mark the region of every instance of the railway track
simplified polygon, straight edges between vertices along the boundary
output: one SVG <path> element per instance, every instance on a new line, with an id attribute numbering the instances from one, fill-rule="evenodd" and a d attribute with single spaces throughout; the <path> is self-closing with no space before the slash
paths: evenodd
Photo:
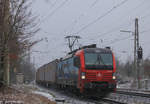
<path id="1" fill-rule="evenodd" d="M 148 92 L 149 93 L 145 92 L 141 92 L 137 90 L 125 90 L 127 91 L 123 90 L 119 89 L 121 90 L 117 90 L 116 93 L 118 94 L 122 94 L 136 96 L 143 97 L 150 98 L 150 93 Z"/>
<path id="2" fill-rule="evenodd" d="M 137 104 L 150 104 L 150 94 L 149 92 L 145 92 L 144 94 L 144 92 L 140 92 L 132 91 L 128 89 L 127 90 L 123 90 L 119 89 L 116 93 L 112 93 L 105 98 L 99 98 L 98 96 L 91 101 L 92 102 L 96 104 L 132 104 L 130 103 Z"/>
<path id="3" fill-rule="evenodd" d="M 72 98 L 73 99 L 83 101 L 91 102 L 93 104 L 93 103 L 96 104 L 126 104 L 128 103 L 123 103 L 119 101 L 114 100 L 109 98 L 102 98 L 98 96 L 93 96 L 95 97 L 91 96 L 87 96 L 89 95 L 85 96 L 80 94 L 80 96 L 77 92 L 77 94 L 69 91 L 67 89 L 65 92 L 65 90 L 61 93 L 64 94 L 66 96 L 68 96 Z M 71 102 L 67 100 L 69 99 L 67 97 L 65 98 L 61 99 L 63 98 L 56 98 L 56 102 L 63 102 L 61 103 L 67 102 Z M 54 90 L 57 90 L 59 92 L 62 90 L 56 89 Z M 50 89 L 43 87 L 48 90 Z"/>
<path id="4" fill-rule="evenodd" d="M 126 104 L 128 103 L 123 103 L 119 101 L 114 100 L 109 98 L 104 98 L 102 99 L 101 99 L 97 101 L 92 101 L 96 104 Z"/>
<path id="5" fill-rule="evenodd" d="M 150 90 L 144 90 L 132 89 L 119 88 L 118 87 L 117 91 L 123 91 L 136 92 L 140 92 L 143 93 L 141 92 L 146 93 L 150 93 Z"/>
<path id="6" fill-rule="evenodd" d="M 92 97 L 93 96 L 89 97 L 91 96 L 87 97 L 89 96 L 86 97 L 82 95 L 77 94 L 76 96 L 76 94 L 69 91 L 68 90 L 61 93 L 64 94 L 66 96 L 68 96 L 68 97 L 63 97 L 65 98 L 63 100 L 61 99 L 64 103 L 65 102 L 70 102 L 70 100 L 68 101 L 68 98 L 69 97 L 69 99 L 72 99 L 74 102 L 74 100 L 78 100 L 82 102 L 82 101 L 91 102 L 93 104 L 132 104 L 130 103 L 137 104 L 150 104 L 150 93 L 139 92 L 133 91 L 131 93 L 131 91 L 127 89 L 128 90 L 124 90 L 119 89 L 116 93 L 112 93 L 106 97 L 104 98 L 102 98 L 98 96 Z M 60 90 L 57 91 L 59 92 L 62 90 L 58 91 Z M 68 103 L 70 104 L 72 103 Z"/>
<path id="7" fill-rule="evenodd" d="M 150 104 L 150 93 L 148 92 L 143 92 L 138 90 L 134 91 L 136 90 L 132 91 L 134 90 L 131 91 L 130 89 L 122 90 L 120 89 L 115 92 L 117 93 L 112 93 L 108 96 L 107 97 L 102 99 L 100 98 L 94 101 L 92 101 L 96 104 L 132 104 L 130 103 L 137 104 Z"/>
<path id="8" fill-rule="evenodd" d="M 123 90 L 120 89 L 115 92 L 117 93 L 111 93 L 108 97 L 117 101 L 124 102 L 122 103 L 126 103 L 129 104 L 127 103 L 141 104 L 150 104 L 150 93 L 144 92 L 142 92 L 138 91 L 140 92 L 131 91 L 127 90 L 129 91 L 125 90 L 127 91 Z"/>

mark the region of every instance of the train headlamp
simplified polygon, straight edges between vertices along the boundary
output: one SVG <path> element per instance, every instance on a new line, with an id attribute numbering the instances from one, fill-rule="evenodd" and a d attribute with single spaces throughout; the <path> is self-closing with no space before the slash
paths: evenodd
<path id="1" fill-rule="evenodd" d="M 115 80 L 116 78 L 116 76 L 113 76 L 112 79 Z"/>
<path id="2" fill-rule="evenodd" d="M 115 73 L 113 73 L 112 78 L 114 80 L 116 80 L 116 77 Z"/>
<path id="3" fill-rule="evenodd" d="M 81 75 L 81 79 L 85 79 L 86 77 L 86 76 L 85 72 L 82 72 Z"/>

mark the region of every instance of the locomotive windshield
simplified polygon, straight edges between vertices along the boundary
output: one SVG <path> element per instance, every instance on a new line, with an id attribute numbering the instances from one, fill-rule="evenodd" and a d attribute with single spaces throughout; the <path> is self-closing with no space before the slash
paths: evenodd
<path id="1" fill-rule="evenodd" d="M 112 54 L 110 53 L 85 53 L 85 65 L 86 69 L 105 69 L 108 70 L 106 69 L 111 70 L 113 69 L 113 61 Z"/>

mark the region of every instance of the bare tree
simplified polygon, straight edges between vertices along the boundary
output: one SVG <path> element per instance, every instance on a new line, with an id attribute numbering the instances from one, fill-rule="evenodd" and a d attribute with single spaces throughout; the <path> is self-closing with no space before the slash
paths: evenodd
<path id="1" fill-rule="evenodd" d="M 39 30 L 37 26 L 37 20 L 35 16 L 33 16 L 30 9 L 31 3 L 29 0 L 1 0 L 0 11 L 1 16 L 0 17 L 0 46 L 1 60 L 2 62 L 1 66 L 5 66 L 3 68 L 5 74 L 4 75 L 4 79 L 5 79 L 7 84 L 9 84 L 9 70 L 10 64 L 9 66 L 10 60 L 10 56 L 18 58 L 20 58 L 24 52 L 32 46 L 35 42 L 31 42 L 30 38 Z"/>

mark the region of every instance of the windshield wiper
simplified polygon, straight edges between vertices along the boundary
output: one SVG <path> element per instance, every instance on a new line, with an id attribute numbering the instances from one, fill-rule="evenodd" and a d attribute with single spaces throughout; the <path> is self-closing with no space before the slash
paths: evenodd
<path id="1" fill-rule="evenodd" d="M 100 60 L 99 57 L 96 57 L 96 62 L 95 60 L 94 65 L 98 65 L 96 63 L 100 64 Z"/>
<path id="2" fill-rule="evenodd" d="M 101 63 L 105 66 L 104 67 L 108 68 L 104 61 L 103 60 L 100 54 L 99 56 L 98 54 L 99 64 Z"/>

